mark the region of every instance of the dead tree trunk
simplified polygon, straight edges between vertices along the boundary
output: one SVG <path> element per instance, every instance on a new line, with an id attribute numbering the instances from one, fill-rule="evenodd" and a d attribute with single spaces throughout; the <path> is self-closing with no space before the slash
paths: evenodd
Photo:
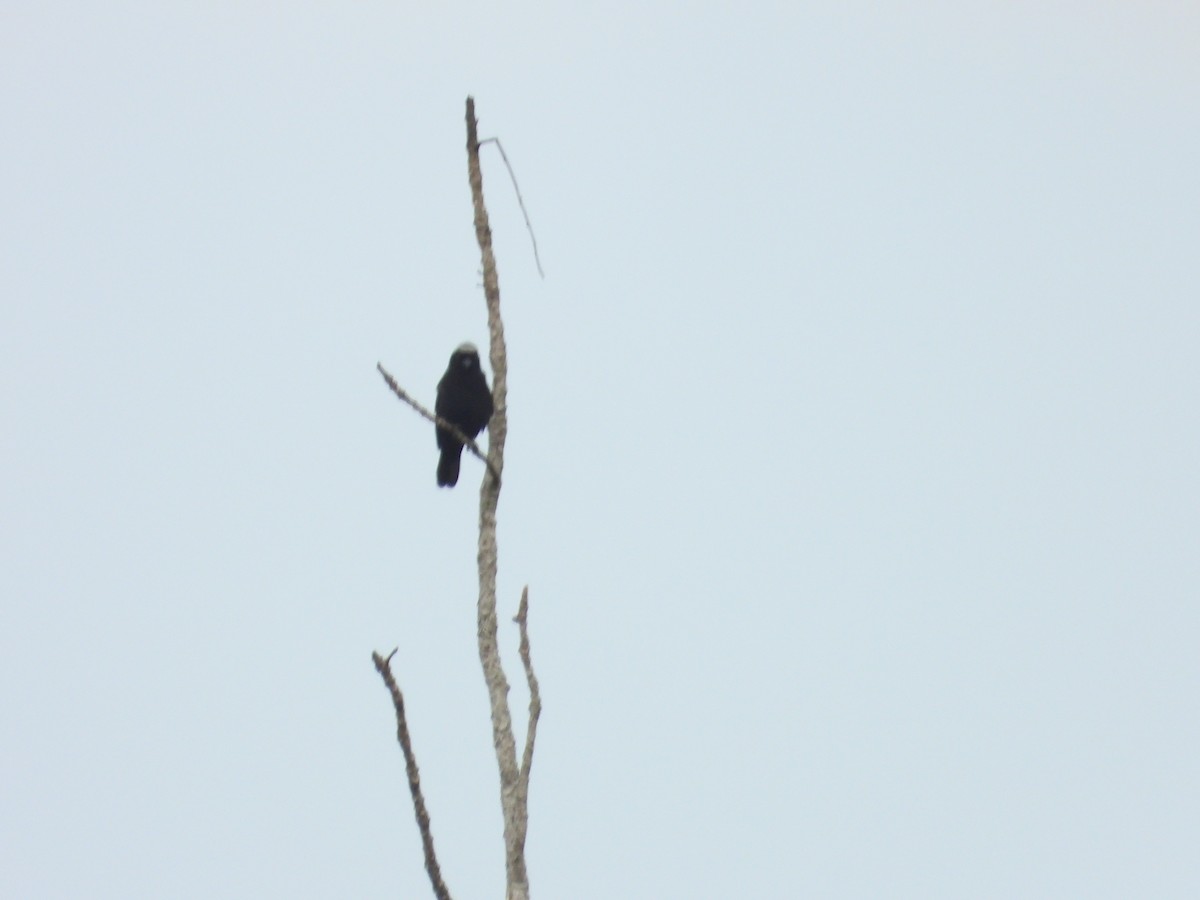
<path id="1" fill-rule="evenodd" d="M 496 531 L 507 431 L 507 361 L 498 280 L 487 212 L 483 198 L 478 139 L 473 97 L 466 100 L 468 173 L 473 205 L 475 230 L 481 253 L 490 342 L 490 361 L 493 374 L 493 414 L 488 426 L 488 452 L 480 492 L 478 563 L 479 589 L 477 611 L 479 653 L 490 704 L 494 748 L 500 775 L 500 796 L 504 827 L 507 900 L 529 900 L 529 883 L 524 851 L 528 824 L 528 789 L 537 725 L 541 707 L 538 683 L 532 668 L 527 624 L 528 588 L 524 588 L 515 620 L 520 630 L 520 655 L 530 691 L 530 706 L 524 749 L 519 764 L 508 697 L 509 685 L 501 663 L 498 641 L 496 583 L 498 556 Z M 414 811 L 424 847 L 427 872 L 438 900 L 450 900 L 435 854 L 430 823 L 420 785 L 419 774 L 405 717 L 403 697 L 392 675 L 389 658 L 375 653 L 372 658 L 392 697 L 397 720 L 397 737 L 404 753 Z M 443 423 L 412 399 L 380 365 L 381 374 L 395 394 L 429 419 Z M 479 453 L 473 441 L 467 440 L 474 452 Z"/>

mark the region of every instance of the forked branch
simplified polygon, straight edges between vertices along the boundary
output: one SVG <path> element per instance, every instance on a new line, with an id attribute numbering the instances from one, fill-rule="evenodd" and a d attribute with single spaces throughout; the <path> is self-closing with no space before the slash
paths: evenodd
<path id="1" fill-rule="evenodd" d="M 500 660 L 497 619 L 496 584 L 498 561 L 496 526 L 507 431 L 507 363 L 503 324 L 500 314 L 500 292 L 488 217 L 483 197 L 478 138 L 473 98 L 468 97 L 466 114 L 468 166 L 476 236 L 481 252 L 483 283 L 488 317 L 494 412 L 490 423 L 487 455 L 455 425 L 442 419 L 412 398 L 380 364 L 377 368 L 393 393 L 428 420 L 452 434 L 477 457 L 485 461 L 488 472 L 481 482 L 479 515 L 477 633 L 480 658 L 489 697 L 494 745 L 500 778 L 500 795 L 504 824 L 507 900 L 529 900 L 529 886 L 524 845 L 528 828 L 528 791 L 541 699 L 532 664 L 528 631 L 528 587 L 523 592 L 516 620 L 520 630 L 520 654 L 530 692 L 529 718 L 523 753 L 519 765 L 508 698 L 509 685 Z M 440 873 L 407 725 L 403 697 L 391 671 L 390 659 L 373 653 L 374 664 L 391 695 L 396 712 L 398 740 L 404 753 L 413 806 L 425 853 L 426 869 L 438 900 L 449 900 L 449 894 Z"/>
<path id="2" fill-rule="evenodd" d="M 529 900 L 529 886 L 524 847 L 528 819 L 508 699 L 509 685 L 501 663 L 498 642 L 496 583 L 498 563 L 496 521 L 507 432 L 507 359 L 503 323 L 500 312 L 500 290 L 487 211 L 484 201 L 474 100 L 468 96 L 466 106 L 468 173 L 474 212 L 475 233 L 480 250 L 490 341 L 490 361 L 493 374 L 494 415 L 489 425 L 489 463 L 494 463 L 493 478 L 484 477 L 480 491 L 479 542 L 478 546 L 479 590 L 477 613 L 477 630 L 480 658 L 490 703 L 494 746 L 500 777 L 500 795 L 504 824 L 507 900 Z"/>

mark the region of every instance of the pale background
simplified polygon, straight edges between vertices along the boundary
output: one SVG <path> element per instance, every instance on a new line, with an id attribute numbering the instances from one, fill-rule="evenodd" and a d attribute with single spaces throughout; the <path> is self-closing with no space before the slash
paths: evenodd
<path id="1" fill-rule="evenodd" d="M 525 703 L 510 616 L 526 582 L 545 711 L 533 776 L 529 858 L 535 898 L 1200 897 L 1200 475 L 1200 303 L 1200 13 L 1193 3 L 40 3 L 7 1 L 0 8 L 0 890 L 4 898 L 429 897 L 388 700 L 369 655 L 395 647 L 445 874 L 457 898 L 501 897 L 503 873 L 497 779 L 475 639 L 475 527 L 480 464 L 468 458 L 457 490 L 436 490 L 434 431 L 386 392 L 376 361 L 426 402 L 457 343 L 487 338 L 464 162 L 463 99 L 477 96 L 483 136 L 502 136 L 536 226 L 547 277 L 538 279 L 513 192 L 494 148 L 484 158 L 511 352 L 509 458 L 500 512 L 502 631 L 518 711 Z"/>

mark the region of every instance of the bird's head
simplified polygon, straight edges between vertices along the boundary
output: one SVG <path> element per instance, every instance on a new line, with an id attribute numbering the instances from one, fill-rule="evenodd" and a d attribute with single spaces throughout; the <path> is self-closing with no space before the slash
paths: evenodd
<path id="1" fill-rule="evenodd" d="M 453 353 L 450 361 L 451 367 L 472 368 L 479 368 L 479 357 L 477 348 L 472 342 L 463 342 Z"/>

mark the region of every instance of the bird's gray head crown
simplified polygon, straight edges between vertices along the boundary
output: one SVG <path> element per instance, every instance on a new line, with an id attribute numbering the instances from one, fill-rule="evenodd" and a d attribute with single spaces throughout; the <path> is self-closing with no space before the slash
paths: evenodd
<path id="1" fill-rule="evenodd" d="M 479 355 L 476 347 L 472 342 L 464 342 L 457 347 L 451 358 L 451 366 L 457 366 L 461 369 L 466 370 L 474 369 L 478 370 L 480 367 Z"/>

